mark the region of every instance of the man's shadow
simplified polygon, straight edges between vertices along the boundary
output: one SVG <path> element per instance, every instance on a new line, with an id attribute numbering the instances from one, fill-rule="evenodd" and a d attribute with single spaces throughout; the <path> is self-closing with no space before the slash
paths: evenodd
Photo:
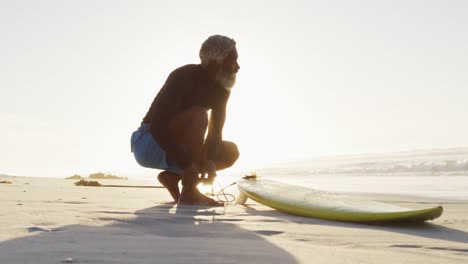
<path id="1" fill-rule="evenodd" d="M 109 221 L 109 225 L 99 226 L 69 225 L 57 228 L 50 232 L 43 232 L 39 229 L 29 229 L 34 235 L 13 239 L 0 243 L 0 263 L 57 263 L 66 262 L 69 257 L 75 263 L 231 263 L 253 262 L 258 263 L 297 263 L 293 256 L 284 250 L 270 243 L 257 233 L 243 229 L 232 223 L 235 219 L 222 219 L 224 208 L 206 208 L 186 206 L 176 207 L 172 204 L 163 204 L 137 211 L 132 216 L 132 212 L 101 211 L 96 213 L 101 216 L 96 223 Z"/>

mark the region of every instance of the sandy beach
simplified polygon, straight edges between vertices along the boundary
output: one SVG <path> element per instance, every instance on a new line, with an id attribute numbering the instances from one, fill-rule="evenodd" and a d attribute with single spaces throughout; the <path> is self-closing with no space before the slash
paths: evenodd
<path id="1" fill-rule="evenodd" d="M 170 197 L 164 189 L 156 188 L 147 189 L 135 188 L 75 187 L 72 180 L 44 178 L 11 177 L 2 179 L 13 183 L 0 185 L 0 263 L 4 264 L 17 263 L 178 263 L 305 263 L 468 263 L 468 201 L 462 200 L 419 198 L 397 195 L 351 194 L 365 198 L 412 208 L 419 208 L 442 204 L 445 210 L 443 216 L 426 224 L 382 226 L 335 222 L 288 215 L 251 201 L 245 206 L 229 204 L 225 207 L 214 208 L 178 206 L 170 202 Z M 129 180 L 127 184 L 139 185 L 139 181 Z M 237 188 L 233 187 L 228 192 L 235 193 Z"/>
<path id="2" fill-rule="evenodd" d="M 151 1 L 109 0 L 87 1 L 29 0 L 0 0 L 0 253 L 0 264 L 166 264 L 229 263 L 252 264 L 468 264 L 468 48 L 468 1 L 406 1 L 402 0 L 326 1 L 295 0 L 291 1 Z M 215 192 L 247 175 L 294 185 L 287 187 L 256 182 L 257 192 L 248 192 L 255 200 L 241 205 L 231 201 L 220 207 L 178 206 L 156 178 L 163 171 L 169 172 L 159 177 L 165 186 L 172 186 L 173 173 L 183 175 L 185 186 L 190 192 L 197 175 L 216 175 Z M 367 221 L 431 219 L 443 212 L 440 217 L 420 224 L 362 224 L 303 217 L 278 211 L 264 204 L 305 215 Z M 73 183 L 85 179 L 101 183 L 95 186 L 77 186 Z M 199 203 L 204 198 L 185 196 L 181 201 Z M 239 193 L 235 184 L 225 190 L 235 198 Z M 315 189 L 299 191 L 296 186 Z M 271 196 L 254 195 L 268 192 Z"/>

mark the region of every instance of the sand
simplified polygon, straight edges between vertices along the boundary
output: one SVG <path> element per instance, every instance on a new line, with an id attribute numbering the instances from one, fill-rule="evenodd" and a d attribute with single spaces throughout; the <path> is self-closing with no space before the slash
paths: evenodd
<path id="1" fill-rule="evenodd" d="M 72 180 L 39 178 L 3 177 L 13 183 L 0 185 L 0 264 L 21 263 L 225 263 L 416 263 L 468 263 L 468 201 L 433 198 L 419 198 L 395 195 L 357 194 L 353 195 L 412 208 L 419 208 L 436 205 L 444 205 L 445 212 L 440 218 L 425 224 L 381 226 L 346 223 L 306 218 L 285 214 L 251 201 L 245 206 L 229 204 L 225 207 L 215 208 L 180 206 L 171 203 L 169 194 L 163 189 L 75 187 Z M 142 185 L 141 183 L 130 180 L 126 184 Z"/>

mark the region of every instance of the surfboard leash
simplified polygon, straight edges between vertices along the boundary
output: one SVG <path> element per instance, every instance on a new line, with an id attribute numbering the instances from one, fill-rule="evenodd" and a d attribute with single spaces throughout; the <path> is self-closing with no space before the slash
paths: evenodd
<path id="1" fill-rule="evenodd" d="M 224 190 L 231 186 L 236 185 L 237 183 L 237 181 L 233 182 L 230 184 L 224 187 L 217 181 L 215 181 L 218 185 L 220 187 L 220 191 L 215 195 L 214 192 L 213 185 L 211 185 L 211 195 L 217 199 L 217 201 L 221 202 L 230 203 L 235 201 L 236 200 L 236 196 L 230 193 L 225 192 Z M 256 179 L 258 176 L 254 173 L 252 174 L 243 176 L 242 178 L 245 179 Z M 222 194 L 223 198 L 219 198 Z"/>
<path id="2" fill-rule="evenodd" d="M 217 181 L 215 181 L 218 186 L 219 186 L 220 190 L 217 194 L 214 193 L 214 189 L 212 184 L 211 187 L 211 193 L 207 193 L 210 195 L 214 197 L 218 202 L 229 203 L 233 202 L 236 200 L 236 196 L 230 193 L 224 191 L 227 189 L 227 188 L 236 184 L 238 183 L 236 182 L 234 182 L 224 187 Z"/>

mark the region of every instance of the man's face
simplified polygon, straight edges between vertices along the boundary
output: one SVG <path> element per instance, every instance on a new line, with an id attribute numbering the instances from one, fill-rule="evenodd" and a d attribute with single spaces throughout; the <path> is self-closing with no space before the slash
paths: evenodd
<path id="1" fill-rule="evenodd" d="M 236 48 L 234 48 L 227 56 L 224 60 L 222 64 L 222 68 L 224 72 L 228 73 L 228 72 L 236 74 L 239 71 L 240 67 L 237 61 L 238 57 L 238 54 Z"/>
<path id="2" fill-rule="evenodd" d="M 234 86 L 236 79 L 236 75 L 240 68 L 240 67 L 237 61 L 238 57 L 238 54 L 236 49 L 234 48 L 226 57 L 223 62 L 220 66 L 220 68 L 216 76 L 216 80 L 226 89 L 229 90 Z"/>

